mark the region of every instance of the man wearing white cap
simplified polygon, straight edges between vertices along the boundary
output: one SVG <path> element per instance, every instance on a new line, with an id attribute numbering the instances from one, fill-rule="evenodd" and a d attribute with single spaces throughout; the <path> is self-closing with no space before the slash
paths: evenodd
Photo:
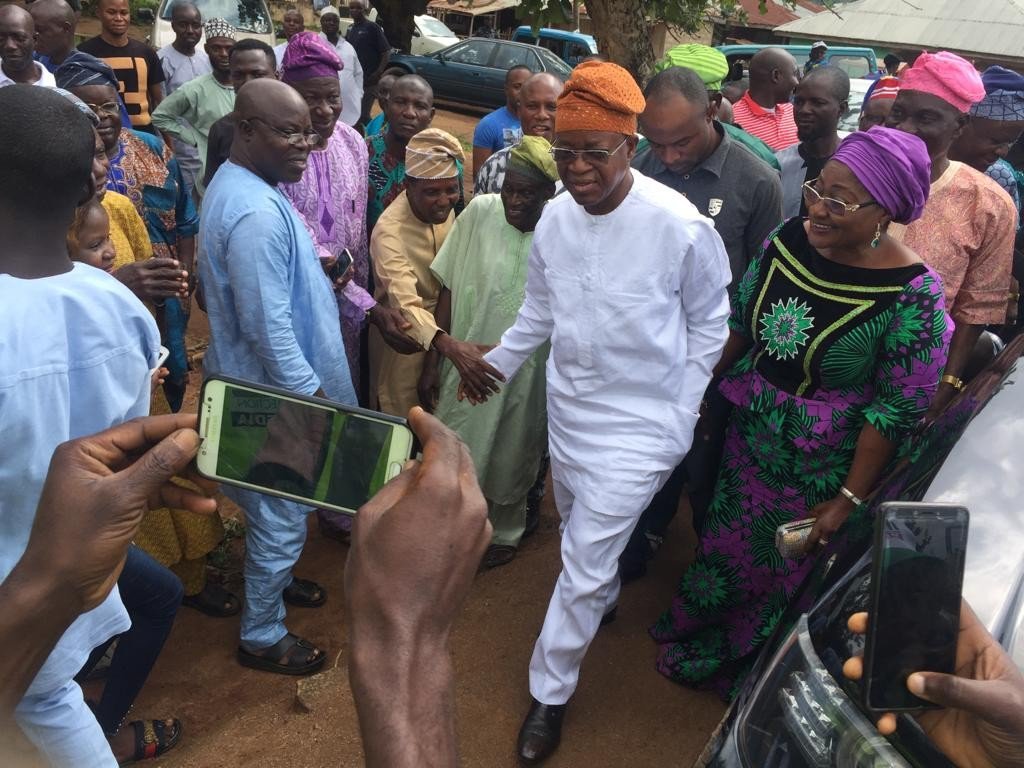
<path id="1" fill-rule="evenodd" d="M 804 67 L 804 74 L 808 73 L 812 70 L 818 67 L 826 64 L 825 57 L 828 50 L 827 44 L 823 41 L 818 41 L 812 44 L 809 58 Z"/>
<path id="2" fill-rule="evenodd" d="M 339 73 L 341 88 L 342 110 L 340 120 L 350 126 L 355 126 L 360 117 L 362 105 L 364 72 L 355 49 L 344 37 L 340 36 L 340 13 L 335 7 L 328 5 L 319 12 L 321 32 L 321 37 L 333 46 L 344 66 Z"/>

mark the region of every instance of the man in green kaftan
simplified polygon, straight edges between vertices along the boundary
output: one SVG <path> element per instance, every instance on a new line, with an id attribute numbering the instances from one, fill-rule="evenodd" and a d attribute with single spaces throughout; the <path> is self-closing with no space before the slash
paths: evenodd
<path id="1" fill-rule="evenodd" d="M 512 151 L 501 193 L 476 196 L 456 222 L 430 268 L 443 286 L 435 313 L 438 327 L 446 332 L 435 337 L 419 387 L 421 401 L 428 409 L 436 404 L 436 415 L 459 435 L 468 446 L 487 502 L 494 535 L 483 563 L 490 568 L 511 561 L 525 529 L 527 493 L 535 482 L 547 439 L 544 369 L 548 351 L 546 344 L 527 361 L 514 380 L 485 403 L 475 406 L 458 396 L 460 377 L 477 375 L 483 366 L 480 352 L 494 346 L 513 323 L 523 301 L 533 232 L 545 203 L 553 196 L 558 175 L 547 140 L 527 135 Z"/>

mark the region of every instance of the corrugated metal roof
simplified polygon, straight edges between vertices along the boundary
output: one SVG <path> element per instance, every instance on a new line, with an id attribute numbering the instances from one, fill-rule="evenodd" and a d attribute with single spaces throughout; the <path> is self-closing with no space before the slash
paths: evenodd
<path id="1" fill-rule="evenodd" d="M 466 14 L 474 16 L 492 13 L 520 5 L 520 0 L 433 0 L 428 3 L 428 8 L 432 10 Z"/>
<path id="2" fill-rule="evenodd" d="M 1024 0 L 858 0 L 857 2 L 836 4 L 834 13 L 828 11 L 781 25 L 774 30 L 779 34 L 842 42 L 874 44 L 887 47 L 939 49 L 994 58 L 1024 61 Z"/>

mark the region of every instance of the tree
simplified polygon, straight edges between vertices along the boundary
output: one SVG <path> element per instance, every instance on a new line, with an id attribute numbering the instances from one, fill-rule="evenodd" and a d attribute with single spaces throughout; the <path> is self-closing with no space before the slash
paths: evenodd
<path id="1" fill-rule="evenodd" d="M 644 83 L 652 74 L 655 61 L 650 29 L 655 23 L 664 22 L 671 28 L 692 34 L 710 22 L 710 14 L 719 19 L 741 21 L 746 15 L 738 0 L 582 0 L 593 23 L 593 32 L 599 41 L 601 52 L 614 62 L 629 70 L 640 84 Z M 572 22 L 573 16 L 573 0 L 522 0 L 518 15 L 527 20 L 536 28 L 556 23 Z M 766 11 L 767 0 L 758 0 L 761 12 Z M 795 5 L 795 0 L 778 0 L 791 7 Z M 826 6 L 832 0 L 825 0 Z"/>
<path id="2" fill-rule="evenodd" d="M 407 53 L 410 52 L 414 26 L 414 16 L 424 14 L 429 0 L 373 0 L 372 5 L 378 10 L 378 20 L 391 46 Z"/>

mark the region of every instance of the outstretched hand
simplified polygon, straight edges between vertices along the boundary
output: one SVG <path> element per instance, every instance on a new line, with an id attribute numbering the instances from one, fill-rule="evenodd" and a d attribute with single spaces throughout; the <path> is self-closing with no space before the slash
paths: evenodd
<path id="1" fill-rule="evenodd" d="M 922 728 L 947 757 L 958 766 L 1019 766 L 1024 750 L 1024 677 L 1012 659 L 986 629 L 966 602 L 962 602 L 954 675 L 923 671 L 911 673 L 905 683 L 912 694 L 945 708 L 927 711 L 915 717 Z M 863 675 L 863 659 L 857 656 L 847 660 L 843 668 L 844 676 L 859 681 Z M 866 634 L 869 614 L 862 612 L 852 615 L 848 621 L 849 630 L 858 634 Z M 876 723 L 883 736 L 896 730 L 896 716 L 886 712 Z"/>
<path id="2" fill-rule="evenodd" d="M 27 550 L 34 552 L 77 598 L 83 612 L 95 607 L 109 594 L 122 569 L 127 550 L 147 509 L 152 506 L 169 506 L 201 513 L 216 512 L 215 500 L 170 482 L 172 477 L 186 470 L 200 447 L 195 415 L 175 414 L 136 419 L 94 435 L 61 444 L 54 453 L 38 506 Z M 189 477 L 203 489 L 214 490 L 207 481 Z"/>
<path id="3" fill-rule="evenodd" d="M 458 371 L 461 379 L 457 395 L 459 400 L 467 398 L 474 404 L 485 402 L 493 394 L 499 391 L 499 382 L 506 381 L 503 374 L 484 360 L 484 355 L 493 349 L 495 345 L 482 345 L 456 339 L 446 334 L 438 334 L 434 342 L 434 347 L 452 363 Z"/>
<path id="4" fill-rule="evenodd" d="M 368 317 L 371 323 L 376 326 L 381 335 L 387 344 L 398 353 L 406 355 L 423 352 L 423 349 L 417 341 L 405 333 L 412 328 L 412 323 L 407 320 L 399 309 L 393 308 L 378 302 L 369 312 Z"/>

